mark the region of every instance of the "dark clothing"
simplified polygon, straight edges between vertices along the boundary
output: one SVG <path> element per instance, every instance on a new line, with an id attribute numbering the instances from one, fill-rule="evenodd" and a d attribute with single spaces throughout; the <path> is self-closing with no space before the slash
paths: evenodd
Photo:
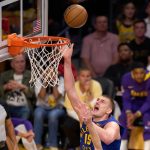
<path id="1" fill-rule="evenodd" d="M 87 149 L 88 150 L 94 150 L 94 147 L 92 142 L 90 136 L 88 129 L 84 123 L 83 122 L 80 132 L 80 149 L 83 150 Z M 102 143 L 101 141 L 103 150 L 120 150 L 121 139 L 117 140 L 116 140 L 112 142 L 112 143 L 108 145 L 103 142 Z M 120 133 L 122 136 L 123 132 L 123 128 L 116 119 L 112 116 L 111 116 L 106 120 L 98 122 L 95 122 L 97 125 L 103 128 L 107 123 L 112 122 L 116 122 L 120 127 Z"/>
<path id="2" fill-rule="evenodd" d="M 144 43 L 138 44 L 134 41 L 136 40 L 132 40 L 129 44 L 129 45 L 131 49 L 131 51 L 132 49 L 134 53 L 133 57 L 134 61 L 136 61 L 144 63 L 146 66 L 147 64 L 147 56 L 150 55 L 150 38 L 146 37 L 144 41 L 142 42 Z"/>
<path id="3" fill-rule="evenodd" d="M 0 150 L 8 150 L 8 149 L 7 145 L 5 141 L 1 142 L 0 143 Z"/>
<path id="4" fill-rule="evenodd" d="M 106 71 L 104 76 L 112 81 L 113 81 L 115 88 L 116 86 L 118 90 L 121 90 L 121 79 L 124 74 L 130 71 L 131 71 L 132 67 L 135 63 L 136 62 L 133 62 L 128 64 L 118 63 L 114 65 L 111 65 Z"/>
<path id="5" fill-rule="evenodd" d="M 94 78 L 96 80 L 100 83 L 102 87 L 103 95 L 107 95 L 112 98 L 114 98 L 115 88 L 114 90 L 114 85 L 112 81 L 104 77 L 98 77 Z"/>
<path id="6" fill-rule="evenodd" d="M 14 77 L 15 72 L 13 70 L 9 70 L 5 72 L 3 72 L 0 76 L 0 99 L 1 97 L 3 102 L 4 101 L 8 104 L 10 111 L 11 116 L 14 117 L 18 117 L 25 118 L 25 119 L 29 118 L 31 107 L 32 109 L 31 100 L 32 98 L 33 100 L 34 93 L 33 88 L 31 88 L 29 81 L 30 81 L 31 75 L 30 71 L 28 70 L 24 71 L 24 74 L 23 72 L 21 82 L 24 86 L 25 84 L 28 88 L 27 92 L 19 89 L 11 90 L 4 90 L 4 85 L 10 81 L 11 80 L 15 80 Z"/>
<path id="7" fill-rule="evenodd" d="M 3 97 L 3 100 L 6 100 L 9 93 L 8 91 L 4 91 L 3 86 L 5 84 L 11 80 L 14 80 L 13 74 L 14 76 L 14 71 L 12 70 L 8 70 L 10 71 L 7 71 L 1 74 L 0 79 L 0 95 L 2 99 Z M 29 89 L 28 88 L 28 92 L 24 93 L 29 103 L 29 99 L 32 98 L 33 98 L 34 91 L 33 88 L 30 88 L 30 83 L 29 83 L 31 76 L 31 72 L 27 70 L 26 70 L 23 75 L 22 84 L 26 85 Z"/>
<path id="8" fill-rule="evenodd" d="M 10 115 L 9 108 L 7 104 L 3 102 L 0 102 L 0 106 L 1 104 L 4 108 L 6 112 L 7 116 L 6 115 L 6 120 L 9 119 L 10 119 Z"/>
<path id="9" fill-rule="evenodd" d="M 78 147 L 80 144 L 80 126 L 79 121 L 78 121 L 67 115 L 64 117 L 63 123 L 61 123 L 61 128 L 63 131 L 65 136 L 68 140 L 67 146 L 65 147 L 70 148 Z"/>

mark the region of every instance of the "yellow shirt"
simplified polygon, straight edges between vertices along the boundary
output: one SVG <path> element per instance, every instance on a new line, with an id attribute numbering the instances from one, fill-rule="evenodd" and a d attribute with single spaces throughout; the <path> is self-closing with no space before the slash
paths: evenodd
<path id="1" fill-rule="evenodd" d="M 91 80 L 91 89 L 90 87 L 91 91 L 91 92 L 93 96 L 93 98 L 97 98 L 101 96 L 102 94 L 102 88 L 99 82 L 95 81 L 96 80 Z M 86 102 L 87 101 L 86 97 L 86 93 L 82 93 L 80 89 L 79 82 L 80 81 L 76 81 L 75 84 L 75 88 L 79 97 L 81 101 Z M 68 95 L 65 95 L 65 99 L 64 106 L 67 108 L 65 109 L 73 110 L 73 109 L 69 100 L 67 96 Z"/>
<path id="2" fill-rule="evenodd" d="M 133 25 L 129 26 L 126 26 L 118 20 L 117 21 L 117 29 L 119 33 L 120 42 L 129 42 L 134 39 L 134 36 Z"/>

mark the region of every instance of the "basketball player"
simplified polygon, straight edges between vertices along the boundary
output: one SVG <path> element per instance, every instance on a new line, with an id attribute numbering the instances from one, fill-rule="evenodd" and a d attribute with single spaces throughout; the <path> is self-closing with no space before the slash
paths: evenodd
<path id="1" fill-rule="evenodd" d="M 129 128 L 132 132 L 136 126 L 143 126 L 144 130 L 143 132 L 144 144 L 144 150 L 150 150 L 150 77 L 150 73 L 145 70 L 145 65 L 142 63 L 135 62 L 137 63 L 133 66 L 131 71 L 127 73 L 123 76 L 122 80 L 123 96 L 122 94 L 123 105 L 122 114 L 121 112 L 120 120 L 121 124 L 126 128 L 122 137 L 121 150 L 127 150 L 128 142 L 128 137 L 130 136 L 129 132 Z M 140 123 L 141 121 L 143 124 L 143 125 Z"/>
<path id="2" fill-rule="evenodd" d="M 90 112 L 85 105 L 80 101 L 75 89 L 74 84 L 74 80 L 71 68 L 71 57 L 73 50 L 73 45 L 71 45 L 71 46 L 64 55 L 64 73 L 65 85 L 65 89 L 72 105 L 77 114 L 80 119 L 81 126 L 80 141 L 80 149 L 84 150 L 87 149 L 94 150 L 94 147 L 97 148 L 97 144 L 100 150 L 100 141 L 102 141 L 102 146 L 103 150 L 110 149 L 120 150 L 121 137 L 121 134 L 122 128 L 119 124 L 111 115 L 114 105 L 112 100 L 106 96 L 102 96 L 97 99 L 96 103 L 93 108 L 90 115 L 89 116 Z M 91 115 L 91 120 L 90 118 Z M 92 126 L 92 131 L 91 129 Z M 92 136 L 94 135 L 95 137 Z"/>

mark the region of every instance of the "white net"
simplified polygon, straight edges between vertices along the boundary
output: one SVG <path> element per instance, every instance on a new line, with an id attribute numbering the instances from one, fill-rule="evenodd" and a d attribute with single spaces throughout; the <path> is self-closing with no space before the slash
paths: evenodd
<path id="1" fill-rule="evenodd" d="M 63 48 L 63 52 L 59 50 L 63 47 L 62 46 L 55 46 L 49 47 L 43 46 L 39 48 L 27 48 L 26 47 L 25 52 L 27 52 L 30 61 L 31 67 L 31 78 L 30 82 L 31 86 L 37 85 L 37 82 L 43 86 L 45 89 L 48 85 L 53 86 L 57 85 L 59 84 L 58 71 L 58 66 L 60 61 L 62 57 L 64 52 L 65 52 L 65 49 Z M 62 41 L 58 41 L 57 43 L 62 43 Z M 52 41 L 48 41 L 47 43 L 51 42 Z"/>

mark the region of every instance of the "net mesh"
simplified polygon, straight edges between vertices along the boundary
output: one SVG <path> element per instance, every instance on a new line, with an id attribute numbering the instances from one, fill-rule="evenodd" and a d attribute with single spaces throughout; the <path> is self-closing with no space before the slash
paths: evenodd
<path id="1" fill-rule="evenodd" d="M 30 85 L 33 86 L 35 85 L 36 86 L 40 84 L 45 88 L 49 85 L 52 86 L 58 85 L 59 83 L 58 73 L 58 69 L 59 63 L 66 49 L 64 47 L 63 52 L 59 50 L 63 47 L 61 46 L 55 46 L 49 47 L 43 46 L 39 48 L 25 48 L 25 51 L 28 55 L 30 61 L 31 67 L 31 76 Z M 56 42 L 58 43 L 62 43 L 64 41 L 60 40 Z M 52 43 L 52 41 L 47 41 L 47 43 Z M 41 41 L 38 42 L 41 43 Z"/>

